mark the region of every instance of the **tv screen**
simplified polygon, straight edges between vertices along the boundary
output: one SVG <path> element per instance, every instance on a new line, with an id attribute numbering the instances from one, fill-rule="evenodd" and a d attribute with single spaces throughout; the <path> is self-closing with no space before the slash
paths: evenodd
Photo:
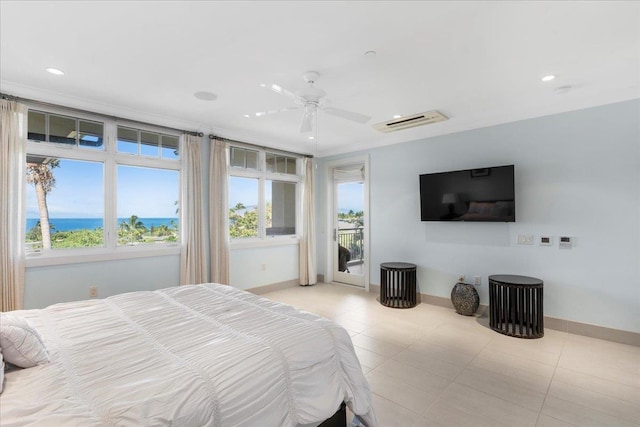
<path id="1" fill-rule="evenodd" d="M 426 174 L 420 176 L 421 221 L 467 221 L 490 222 L 515 222 L 515 206 L 514 165 Z"/>

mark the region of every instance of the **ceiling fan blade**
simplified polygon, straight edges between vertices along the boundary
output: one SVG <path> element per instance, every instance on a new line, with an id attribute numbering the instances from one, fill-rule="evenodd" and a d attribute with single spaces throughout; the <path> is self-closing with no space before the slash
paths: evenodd
<path id="1" fill-rule="evenodd" d="M 313 128 L 313 124 L 315 116 L 317 110 L 316 110 L 315 106 L 306 106 L 305 113 L 302 120 L 300 131 L 302 133 L 311 132 Z"/>
<path id="2" fill-rule="evenodd" d="M 322 107 L 323 110 L 328 114 L 332 115 L 357 122 L 363 124 L 368 122 L 372 117 L 361 114 L 349 111 L 342 109 L 331 107 Z"/>
<path id="3" fill-rule="evenodd" d="M 245 115 L 245 117 L 263 117 L 263 116 L 275 114 L 287 111 L 293 110 L 300 109 L 300 106 L 291 106 L 293 107 L 288 107 L 279 109 L 264 111 L 254 113 Z"/>
<path id="4" fill-rule="evenodd" d="M 271 90 L 272 91 L 279 94 L 287 96 L 297 101 L 298 97 L 295 93 L 294 93 L 277 84 L 261 84 L 261 86 Z"/>

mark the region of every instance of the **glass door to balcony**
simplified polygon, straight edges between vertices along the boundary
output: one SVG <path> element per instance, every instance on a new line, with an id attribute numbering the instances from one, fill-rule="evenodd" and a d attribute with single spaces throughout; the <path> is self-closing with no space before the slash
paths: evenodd
<path id="1" fill-rule="evenodd" d="M 364 271 L 365 267 L 364 248 L 364 181 L 363 164 L 347 166 L 342 166 L 334 169 L 334 218 L 333 231 L 334 235 L 333 268 L 334 281 L 364 287 Z"/>

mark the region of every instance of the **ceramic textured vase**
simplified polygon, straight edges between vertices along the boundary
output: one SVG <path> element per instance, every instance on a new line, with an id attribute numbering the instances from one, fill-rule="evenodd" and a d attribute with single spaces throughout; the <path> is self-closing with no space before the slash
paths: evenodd
<path id="1" fill-rule="evenodd" d="M 459 282 L 454 285 L 451 294 L 451 300 L 456 311 L 458 313 L 462 315 L 470 316 L 474 314 L 478 308 L 480 300 L 478 293 L 473 285 Z"/>

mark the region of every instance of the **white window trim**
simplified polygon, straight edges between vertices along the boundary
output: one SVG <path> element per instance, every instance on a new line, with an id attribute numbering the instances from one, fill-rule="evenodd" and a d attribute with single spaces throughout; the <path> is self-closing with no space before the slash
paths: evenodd
<path id="1" fill-rule="evenodd" d="M 229 177 L 237 177 L 258 179 L 258 199 L 259 209 L 262 210 L 266 206 L 265 199 L 265 181 L 269 180 L 274 181 L 296 183 L 296 217 L 295 234 L 278 236 L 266 236 L 266 216 L 261 214 L 258 216 L 258 237 L 236 238 L 230 238 L 230 249 L 234 249 L 277 246 L 298 245 L 300 240 L 301 220 L 302 211 L 301 204 L 301 185 L 302 181 L 301 170 L 301 161 L 302 155 L 297 155 L 290 153 L 281 153 L 277 150 L 253 147 L 234 143 L 230 145 L 229 151 L 234 147 L 258 151 L 258 169 L 248 169 L 239 167 L 229 166 Z M 274 154 L 281 154 L 284 156 L 296 158 L 296 175 L 266 171 L 266 152 Z"/>
<path id="2" fill-rule="evenodd" d="M 71 160 L 90 161 L 103 163 L 104 217 L 104 247 L 69 248 L 38 252 L 25 253 L 25 267 L 32 267 L 151 257 L 179 255 L 182 249 L 182 243 L 174 242 L 158 244 L 128 245 L 117 245 L 117 165 L 173 170 L 178 172 L 179 199 L 181 200 L 178 218 L 180 229 L 179 235 L 182 242 L 184 225 L 183 184 L 183 172 L 184 158 L 182 154 L 179 159 L 171 160 L 117 152 L 117 128 L 120 126 L 178 137 L 179 145 L 182 140 L 180 133 L 163 128 L 104 117 L 87 113 L 66 110 L 58 107 L 43 107 L 26 104 L 30 110 L 84 120 L 94 121 L 102 123 L 104 132 L 103 138 L 104 150 L 77 147 L 43 141 L 39 142 L 27 141 L 25 148 L 27 154 L 52 156 Z M 21 226 L 25 227 L 26 215 L 21 222 Z M 25 179 L 22 191 L 26 191 L 27 184 Z M 179 150 L 183 153 L 181 144 Z"/>

